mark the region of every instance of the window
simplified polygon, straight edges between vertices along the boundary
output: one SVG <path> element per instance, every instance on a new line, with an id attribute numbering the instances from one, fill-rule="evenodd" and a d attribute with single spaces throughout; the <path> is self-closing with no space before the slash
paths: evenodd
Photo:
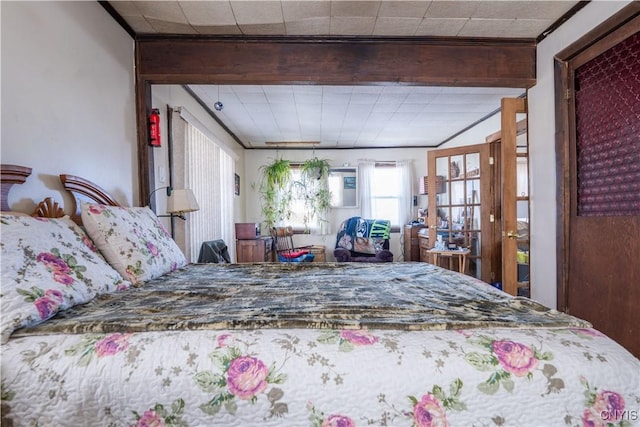
<path id="1" fill-rule="evenodd" d="M 373 218 L 390 220 L 392 225 L 400 225 L 399 215 L 400 211 L 399 209 L 401 197 L 399 190 L 400 186 L 400 181 L 399 170 L 395 166 L 383 165 L 376 165 L 374 173 L 371 182 L 372 186 L 371 193 L 371 209 Z"/>
<path id="2" fill-rule="evenodd" d="M 361 160 L 359 164 L 360 198 L 361 206 L 361 216 L 373 219 L 388 219 L 394 227 L 410 222 L 412 212 L 411 206 L 413 183 L 411 161 L 376 162 L 369 160 Z"/>
<path id="3" fill-rule="evenodd" d="M 305 205 L 303 196 L 300 191 L 296 191 L 294 183 L 293 199 L 291 205 L 292 215 L 287 225 L 291 226 L 295 229 L 301 229 L 305 228 Z M 291 170 L 291 182 L 295 183 L 302 181 L 302 174 L 300 168 L 294 166 Z"/>
<path id="4" fill-rule="evenodd" d="M 297 229 L 303 229 L 308 232 L 324 234 L 327 230 L 327 226 L 326 211 L 317 211 L 320 194 L 325 189 L 329 190 L 326 175 L 320 179 L 309 181 L 309 178 L 304 176 L 303 170 L 300 165 L 292 165 L 291 172 L 291 192 L 292 196 L 290 204 L 291 208 L 291 216 L 285 225 L 289 225 Z M 316 197 L 310 198 L 313 193 Z"/>

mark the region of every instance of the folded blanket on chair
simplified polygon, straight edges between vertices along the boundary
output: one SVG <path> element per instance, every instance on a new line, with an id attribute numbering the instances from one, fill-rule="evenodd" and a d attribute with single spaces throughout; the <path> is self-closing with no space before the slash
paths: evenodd
<path id="1" fill-rule="evenodd" d="M 351 217 L 344 221 L 341 225 L 337 235 L 336 248 L 343 248 L 356 253 L 375 254 L 382 250 L 385 240 L 389 239 L 391 227 L 390 220 L 370 219 L 366 219 L 359 217 Z"/>

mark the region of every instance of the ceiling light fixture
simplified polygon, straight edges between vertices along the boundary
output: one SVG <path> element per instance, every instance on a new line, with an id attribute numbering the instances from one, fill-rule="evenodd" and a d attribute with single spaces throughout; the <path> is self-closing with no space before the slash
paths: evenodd
<path id="1" fill-rule="evenodd" d="M 219 93 L 220 85 L 217 85 L 217 102 L 214 103 L 214 107 L 216 111 L 222 111 L 224 107 L 223 103 L 219 100 L 220 98 Z"/>

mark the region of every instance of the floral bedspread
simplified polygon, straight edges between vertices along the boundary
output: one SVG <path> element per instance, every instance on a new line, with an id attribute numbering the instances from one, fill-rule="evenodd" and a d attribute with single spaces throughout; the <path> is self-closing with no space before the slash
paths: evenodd
<path id="1" fill-rule="evenodd" d="M 420 263 L 390 263 L 386 265 L 348 266 L 354 278 L 342 266 L 308 267 L 281 265 L 194 265 L 138 288 L 98 299 L 38 326 L 15 334 L 2 347 L 2 426 L 363 426 L 640 426 L 640 361 L 610 339 L 577 319 L 549 310 L 527 299 L 512 298 L 470 278 Z M 373 287 L 358 279 L 358 268 L 379 269 Z M 195 279 L 205 273 L 214 278 L 204 282 Z M 92 318 L 91 306 L 102 313 Z"/>

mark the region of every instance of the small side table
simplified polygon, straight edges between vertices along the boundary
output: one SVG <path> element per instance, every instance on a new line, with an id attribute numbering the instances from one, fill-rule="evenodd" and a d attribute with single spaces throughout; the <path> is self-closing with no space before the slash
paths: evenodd
<path id="1" fill-rule="evenodd" d="M 464 248 L 466 249 L 450 250 L 437 250 L 433 249 L 426 251 L 432 255 L 432 262 L 434 265 L 438 265 L 438 256 L 449 257 L 453 257 L 458 256 L 459 273 L 465 273 L 466 261 L 466 256 L 470 253 L 470 249 Z"/>

